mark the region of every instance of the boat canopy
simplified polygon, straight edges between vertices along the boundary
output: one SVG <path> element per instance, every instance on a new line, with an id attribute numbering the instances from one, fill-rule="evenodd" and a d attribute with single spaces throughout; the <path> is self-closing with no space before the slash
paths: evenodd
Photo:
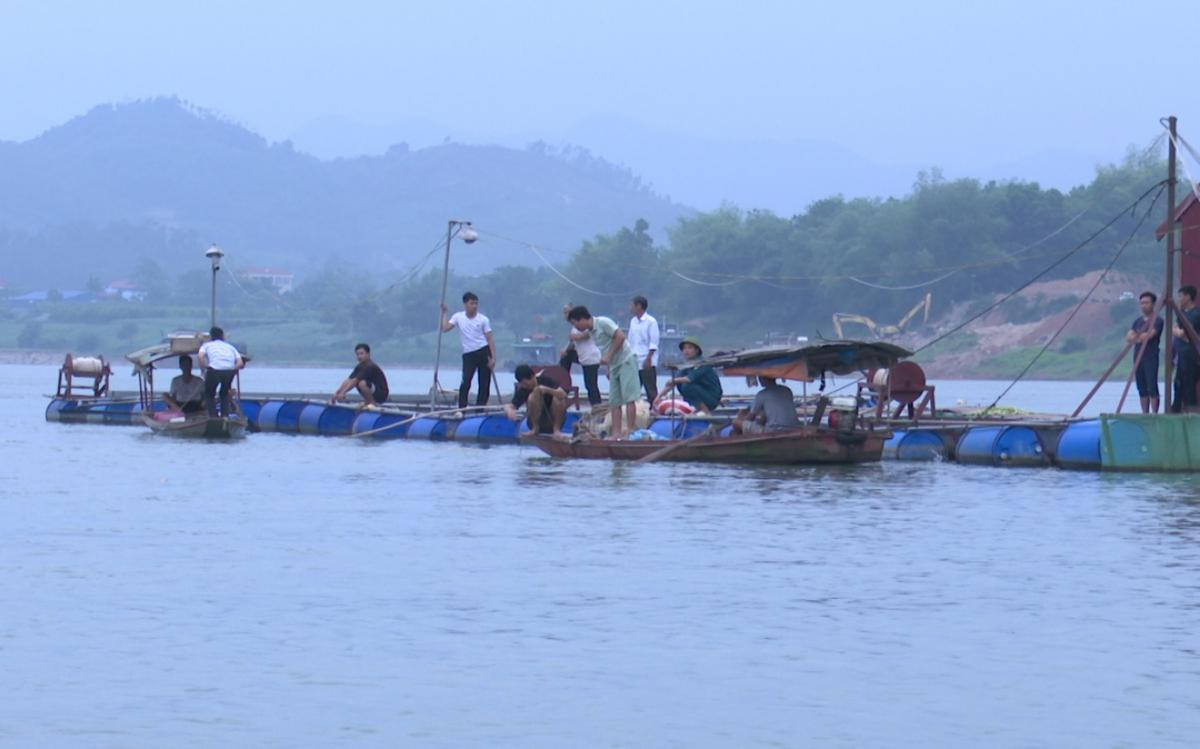
<path id="1" fill-rule="evenodd" d="M 704 360 L 705 363 L 721 369 L 726 376 L 767 377 L 811 382 L 825 372 L 843 374 L 874 369 L 886 368 L 911 355 L 910 351 L 890 343 L 851 341 L 832 341 L 820 344 L 800 346 L 771 346 L 717 354 Z"/>
<path id="2" fill-rule="evenodd" d="M 202 332 L 178 331 L 170 334 L 161 342 L 127 354 L 126 359 L 133 363 L 137 368 L 142 369 L 150 368 L 158 361 L 183 355 L 189 355 L 193 356 L 198 352 L 201 345 L 208 340 L 208 335 Z M 238 348 L 243 360 L 249 361 L 250 357 Z"/>

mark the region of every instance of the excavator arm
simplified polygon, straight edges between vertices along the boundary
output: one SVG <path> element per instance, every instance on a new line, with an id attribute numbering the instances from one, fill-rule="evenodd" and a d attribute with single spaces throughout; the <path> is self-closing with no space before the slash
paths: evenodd
<path id="1" fill-rule="evenodd" d="M 832 320 L 835 333 L 838 339 L 845 339 L 843 323 L 855 323 L 863 325 L 869 330 L 872 336 L 877 335 L 877 325 L 874 320 L 866 316 L 857 314 L 837 312 L 833 314 Z"/>

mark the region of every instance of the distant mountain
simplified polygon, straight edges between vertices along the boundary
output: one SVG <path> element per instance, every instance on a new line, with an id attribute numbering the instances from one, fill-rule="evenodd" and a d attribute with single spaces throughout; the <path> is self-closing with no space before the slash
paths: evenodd
<path id="1" fill-rule="evenodd" d="M 472 220 L 484 234 L 483 241 L 456 255 L 460 270 L 488 270 L 500 264 L 539 262 L 527 249 L 489 238 L 487 232 L 523 239 L 556 250 L 575 250 L 581 241 L 644 218 L 660 233 L 691 211 L 653 192 L 630 172 L 578 149 L 554 149 L 539 143 L 524 149 L 449 143 L 412 151 L 402 143 L 377 156 L 323 161 L 295 150 L 290 142 L 272 143 L 239 125 L 173 98 L 100 106 L 25 143 L 0 142 L 0 249 L 0 273 L 14 283 L 79 283 L 90 274 L 125 272 L 143 257 L 152 257 L 172 273 L 195 265 L 208 241 L 220 243 L 235 264 L 282 264 L 302 272 L 335 260 L 393 275 L 430 250 L 451 217 Z"/>

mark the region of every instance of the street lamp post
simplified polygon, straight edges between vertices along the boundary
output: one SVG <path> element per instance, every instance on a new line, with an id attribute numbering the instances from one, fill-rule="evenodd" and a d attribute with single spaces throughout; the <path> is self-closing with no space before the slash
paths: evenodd
<path id="1" fill-rule="evenodd" d="M 214 242 L 206 251 L 205 256 L 210 260 L 212 267 L 211 302 L 211 314 L 210 327 L 216 327 L 216 298 L 217 276 L 224 253 Z"/>
<path id="2" fill-rule="evenodd" d="M 430 403 L 431 407 L 435 406 L 441 388 L 439 379 L 440 359 L 442 348 L 442 338 L 444 333 L 442 322 L 446 298 L 450 252 L 452 241 L 456 237 L 469 244 L 474 243 L 478 238 L 477 232 L 473 229 L 470 221 L 450 220 L 448 224 L 444 258 L 443 277 L 439 307 L 438 331 L 433 380 Z"/>

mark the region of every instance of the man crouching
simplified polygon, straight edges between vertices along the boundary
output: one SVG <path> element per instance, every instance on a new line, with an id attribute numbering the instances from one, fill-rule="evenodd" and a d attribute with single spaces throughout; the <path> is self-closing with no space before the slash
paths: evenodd
<path id="1" fill-rule="evenodd" d="M 567 409 L 567 394 L 553 379 L 540 374 L 536 374 L 530 365 L 518 365 L 515 371 L 516 384 L 512 402 L 504 407 L 506 414 L 511 421 L 520 421 L 521 417 L 517 410 L 523 406 L 527 409 L 525 419 L 531 431 L 537 434 L 561 434 Z"/>

